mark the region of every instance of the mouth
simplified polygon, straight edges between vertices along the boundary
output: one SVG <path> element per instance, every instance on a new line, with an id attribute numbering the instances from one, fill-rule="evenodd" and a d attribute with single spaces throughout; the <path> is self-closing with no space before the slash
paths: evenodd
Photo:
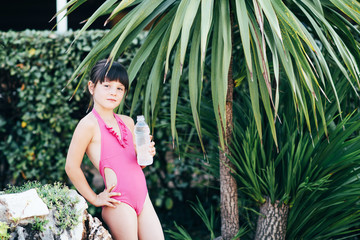
<path id="1" fill-rule="evenodd" d="M 108 101 L 115 102 L 117 101 L 114 99 L 108 99 Z"/>

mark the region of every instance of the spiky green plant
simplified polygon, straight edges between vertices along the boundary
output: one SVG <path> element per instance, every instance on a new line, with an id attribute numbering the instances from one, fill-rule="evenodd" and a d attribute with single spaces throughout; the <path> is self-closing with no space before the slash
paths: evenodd
<path id="1" fill-rule="evenodd" d="M 198 197 L 197 199 L 197 203 L 191 202 L 191 207 L 200 218 L 205 225 L 208 231 L 210 236 L 209 237 L 210 240 L 214 240 L 216 237 L 215 233 L 215 228 L 214 223 L 215 213 L 212 207 L 210 209 L 210 213 L 208 214 L 204 208 Z M 169 234 L 172 239 L 179 240 L 190 240 L 194 239 L 191 236 L 184 227 L 180 226 L 175 222 L 174 224 L 177 231 L 178 232 L 171 230 L 165 230 L 165 232 L 169 233 Z M 238 232 L 234 238 L 235 239 L 239 238 L 246 234 L 248 230 L 247 227 L 241 227 Z"/>
<path id="2" fill-rule="evenodd" d="M 177 225 L 179 224 L 174 223 L 175 226 L 177 230 L 177 232 L 176 232 L 172 230 L 165 230 L 170 236 L 172 239 L 179 240 L 192 240 L 192 238 L 189 233 L 188 233 L 184 227 Z"/>
<path id="3" fill-rule="evenodd" d="M 329 132 L 328 138 L 322 125 L 310 133 L 301 118 L 296 118 L 295 108 L 288 102 L 288 92 L 282 91 L 280 104 L 281 122 L 277 122 L 277 133 L 279 137 L 278 149 L 266 125 L 263 121 L 265 132 L 262 143 L 259 137 L 257 129 L 251 112 L 247 106 L 251 104 L 246 92 L 242 89 L 237 89 L 236 93 L 242 102 L 235 105 L 234 139 L 230 158 L 236 167 L 232 173 L 238 181 L 240 191 L 245 193 L 244 197 L 261 207 L 267 196 L 274 202 L 278 199 L 290 207 L 287 223 L 287 239 L 338 239 L 359 236 L 359 230 L 360 204 L 359 200 L 360 188 L 359 169 L 360 159 L 360 115 L 353 103 L 357 101 L 349 92 L 349 88 L 335 69 L 331 73 L 337 80 L 336 88 L 340 91 L 339 98 L 343 109 L 354 110 L 341 119 L 338 115 L 334 104 L 324 104 Z M 212 138 L 216 141 L 216 136 L 211 130 L 215 127 L 214 118 L 208 110 L 207 104 L 203 101 L 201 119 L 204 136 Z M 241 205 L 242 212 L 250 211 L 251 217 L 242 216 L 242 220 L 246 221 L 250 230 L 244 239 L 251 238 L 256 226 L 254 219 L 258 216 L 257 209 L 252 204 L 248 206 Z M 182 106 L 179 121 L 191 124 L 189 118 L 190 110 Z M 209 167 L 213 176 L 219 176 L 217 164 L 212 162 Z M 333 94 L 327 93 L 330 99 L 334 98 Z M 196 157 L 201 159 L 201 154 Z M 202 221 L 207 222 L 206 217 Z M 183 153 L 183 157 L 188 155 Z"/>
<path id="4" fill-rule="evenodd" d="M 210 209 L 210 219 L 208 216 L 198 197 L 197 200 L 197 204 L 193 203 L 191 203 L 191 207 L 202 220 L 206 227 L 210 233 L 210 239 L 215 239 L 214 228 L 214 212 L 212 206 Z"/>
<path id="5" fill-rule="evenodd" d="M 260 206 L 266 201 L 266 197 L 270 197 L 273 204 L 277 199 L 290 207 L 287 223 L 287 239 L 332 239 L 359 233 L 360 206 L 359 202 L 360 184 L 359 174 L 360 154 L 360 113 L 356 111 L 347 115 L 342 120 L 336 113 L 336 107 L 332 104 L 324 104 L 327 119 L 328 137 L 325 128 L 321 126 L 311 132 L 307 131 L 304 121 L 296 121 L 294 109 L 286 99 L 287 93 L 283 93 L 283 103 L 280 109 L 282 123 L 277 123 L 278 148 L 274 142 L 268 127 L 264 124 L 265 133 L 262 143 L 250 111 L 245 108 L 238 106 L 235 114 L 234 135 L 230 158 L 235 167 L 233 174 L 237 178 L 240 190 Z M 347 88 L 339 78 L 336 88 L 344 90 L 340 96 L 340 103 L 348 103 Z"/>

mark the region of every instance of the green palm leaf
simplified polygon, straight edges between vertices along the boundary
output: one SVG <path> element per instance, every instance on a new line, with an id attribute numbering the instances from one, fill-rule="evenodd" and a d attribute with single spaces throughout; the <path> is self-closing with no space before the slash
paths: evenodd
<path id="1" fill-rule="evenodd" d="M 126 38 L 127 37 L 140 25 L 145 25 L 143 24 L 147 17 L 151 15 L 154 15 L 155 10 L 159 4 L 163 1 L 159 0 L 154 0 L 150 2 L 148 2 L 144 1 L 137 6 L 136 6 L 134 11 L 136 11 L 138 15 L 138 17 L 136 18 L 132 18 L 126 26 L 125 28 L 119 37 L 111 51 L 109 57 L 110 63 L 110 67 L 113 62 L 115 58 L 119 53 L 123 51 L 124 50 L 120 51 L 120 48 Z M 144 28 L 146 26 L 143 26 L 140 30 Z"/>
<path id="2" fill-rule="evenodd" d="M 180 58 L 180 62 L 181 72 L 183 67 L 187 46 L 189 43 L 189 39 L 190 31 L 194 21 L 195 17 L 198 12 L 199 4 L 200 6 L 200 1 L 198 0 L 197 0 L 190 1 L 185 14 L 181 33 Z"/>
<path id="3" fill-rule="evenodd" d="M 136 35 L 153 20 L 158 20 L 149 33 L 150 38 L 134 60 L 130 72 L 132 80 L 136 77 L 142 64 L 148 59 L 152 48 L 159 45 L 158 51 L 163 51 L 166 43 L 165 57 L 159 56 L 156 61 L 161 61 L 152 72 L 156 75 L 164 69 L 164 74 L 167 73 L 175 52 L 174 47 L 180 42 L 180 69 L 189 64 L 187 56 L 190 52 L 186 50 L 193 40 L 193 29 L 197 22 L 201 22 L 200 58 L 195 61 L 200 62 L 200 79 L 203 79 L 205 63 L 206 49 L 211 49 L 210 65 L 212 70 L 210 76 L 213 86 L 213 104 L 217 117 L 218 129 L 222 147 L 224 142 L 222 138 L 226 119 L 224 113 L 227 90 L 227 74 L 232 53 L 230 11 L 233 6 L 236 17 L 233 22 L 238 25 L 239 33 L 241 38 L 242 50 L 246 60 L 248 76 L 251 80 L 250 88 L 253 112 L 261 138 L 262 132 L 260 124 L 259 100 L 256 96 L 261 94 L 269 123 L 272 125 L 272 132 L 276 138 L 273 122 L 277 114 L 279 105 L 280 71 L 286 72 L 285 82 L 289 82 L 298 117 L 304 116 L 309 130 L 311 130 L 309 111 L 315 117 L 319 114 L 322 124 L 326 127 L 322 103 L 319 99 L 324 95 L 326 85 L 330 84 L 335 92 L 334 83 L 329 72 L 329 63 L 325 61 L 324 53 L 332 55 L 335 67 L 340 69 L 355 90 L 354 79 L 359 84 L 359 70 L 356 64 L 360 62 L 359 52 L 352 37 L 347 38 L 352 44 L 346 46 L 333 26 L 345 26 L 352 31 L 356 31 L 347 20 L 338 14 L 337 21 L 331 20 L 338 9 L 355 21 L 359 20 L 359 2 L 333 0 L 329 2 L 319 1 L 289 1 L 285 3 L 279 0 L 266 1 L 262 0 L 246 1 L 177 1 L 173 0 L 143 1 L 123 1 L 117 4 L 111 0 L 107 0 L 90 18 L 83 30 L 102 14 L 113 8 L 112 18 L 124 8 L 131 5 L 133 9 L 117 24 L 89 54 L 75 71 L 71 79 L 76 78 L 79 74 L 87 72 L 97 60 L 109 54 L 110 63 L 116 59 Z M 152 113 L 154 111 L 160 82 L 152 79 L 144 100 L 144 109 L 149 110 L 150 97 Z M 263 77 L 257 77 L 258 86 L 253 85 L 254 69 L 257 76 L 260 72 Z M 165 29 L 170 29 L 170 35 L 165 43 Z M 341 110 L 337 94 L 334 95 L 340 114 Z M 79 4 L 83 1 L 71 1 L 68 6 Z M 158 17 L 168 17 L 167 25 Z M 313 99 L 310 105 L 306 103 L 305 98 Z M 240 54 L 237 47 L 232 54 Z M 320 40 L 322 49 L 315 42 Z M 357 54 L 350 54 L 349 47 Z M 344 29 L 341 34 L 350 34 Z M 317 117 L 313 125 L 318 126 Z M 303 27 L 303 21 L 307 24 L 308 28 Z M 268 107 L 268 98 L 272 107 Z M 275 77 L 275 85 L 271 79 Z M 269 60 L 275 63 L 269 65 Z M 172 107 L 176 108 L 174 100 Z M 165 67 L 161 62 L 165 60 Z M 173 108 L 172 114 L 176 114 Z M 200 14 L 200 18 L 195 17 Z"/>
<path id="4" fill-rule="evenodd" d="M 212 0 L 202 0 L 201 3 L 201 61 L 200 59 L 201 67 L 201 79 L 203 78 L 204 70 L 204 64 L 208 39 L 209 34 L 210 36 L 210 29 L 212 24 L 213 16 L 213 11 L 214 1 Z"/>
<path id="5" fill-rule="evenodd" d="M 211 81 L 213 105 L 217 122 L 217 126 L 219 133 L 220 144 L 221 148 L 224 148 L 225 140 L 225 132 L 226 120 L 225 111 L 227 88 L 228 76 L 228 72 L 230 61 L 232 48 L 231 39 L 231 32 L 230 19 L 228 14 L 226 14 L 229 10 L 228 2 L 224 1 L 219 2 L 215 2 L 215 9 L 220 10 L 214 14 L 215 21 L 214 24 L 214 29 L 212 43 L 211 75 Z"/>
<path id="6" fill-rule="evenodd" d="M 189 3 L 189 0 L 183 0 L 185 1 L 181 1 L 176 12 L 173 23 L 172 24 L 170 36 L 168 41 L 168 45 L 167 49 L 165 67 L 165 74 L 164 81 L 168 70 L 170 53 L 180 33 L 182 26 L 183 25 L 178 23 L 184 23 L 184 19 L 186 12 L 187 7 Z"/>
<path id="7" fill-rule="evenodd" d="M 124 0 L 120 2 L 117 7 L 113 10 L 108 18 L 105 22 L 104 25 L 105 25 L 111 20 L 120 12 L 128 7 L 132 5 L 134 5 L 139 2 L 141 2 L 138 0 Z"/>
<path id="8" fill-rule="evenodd" d="M 192 114 L 194 121 L 196 130 L 198 134 L 201 145 L 203 152 L 205 152 L 204 145 L 202 140 L 201 125 L 199 114 L 199 109 L 201 97 L 202 84 L 201 77 L 201 70 L 200 72 L 201 67 L 199 63 L 199 58 L 201 54 L 200 50 L 201 44 L 201 34 L 199 30 L 200 26 L 200 21 L 196 21 L 196 25 L 194 27 L 194 32 L 191 47 L 189 59 L 189 72 L 188 76 L 189 82 L 189 97 Z"/>
<path id="9" fill-rule="evenodd" d="M 101 16 L 105 13 L 115 4 L 116 0 L 107 0 L 97 9 L 91 17 L 87 20 L 85 24 L 75 37 L 72 43 L 73 44 L 85 30 L 87 30 L 92 23 Z"/>

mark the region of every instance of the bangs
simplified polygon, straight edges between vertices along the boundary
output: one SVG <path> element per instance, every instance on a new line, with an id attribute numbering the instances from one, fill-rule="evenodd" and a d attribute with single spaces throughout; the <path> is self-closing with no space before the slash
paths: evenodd
<path id="1" fill-rule="evenodd" d="M 109 62 L 106 66 L 106 59 L 103 59 L 98 62 L 93 68 L 90 74 L 90 80 L 96 85 L 99 81 L 101 85 L 105 80 L 112 81 L 117 81 L 124 85 L 126 92 L 128 89 L 129 83 L 128 76 L 127 72 L 123 65 L 117 62 L 113 62 L 112 66 L 111 67 L 108 72 L 109 64 Z"/>

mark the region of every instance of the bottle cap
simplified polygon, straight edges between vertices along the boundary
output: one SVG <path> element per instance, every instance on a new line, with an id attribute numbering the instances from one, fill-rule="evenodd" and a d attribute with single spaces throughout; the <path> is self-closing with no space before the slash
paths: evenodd
<path id="1" fill-rule="evenodd" d="M 145 121 L 144 115 L 138 115 L 137 117 L 137 121 Z"/>

